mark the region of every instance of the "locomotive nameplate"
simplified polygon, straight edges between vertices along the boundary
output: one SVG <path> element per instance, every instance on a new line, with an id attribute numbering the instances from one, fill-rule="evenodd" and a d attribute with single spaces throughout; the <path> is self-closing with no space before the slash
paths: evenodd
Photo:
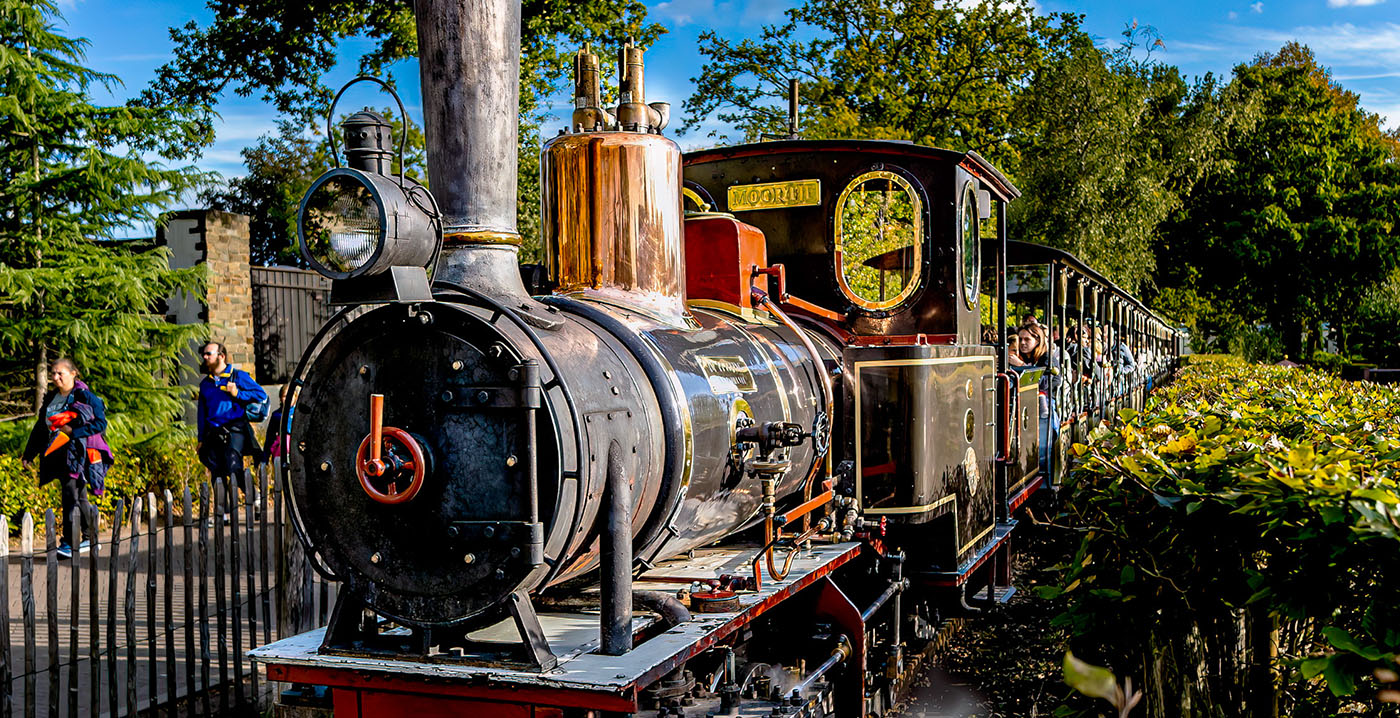
<path id="1" fill-rule="evenodd" d="M 728 210 L 731 212 L 820 205 L 821 201 L 821 188 L 819 179 L 804 180 L 731 186 L 728 190 Z"/>
<path id="2" fill-rule="evenodd" d="M 741 357 L 733 356 L 701 356 L 696 358 L 709 383 L 712 393 L 723 394 L 737 392 L 746 393 L 756 391 L 756 384 L 752 373 Z"/>

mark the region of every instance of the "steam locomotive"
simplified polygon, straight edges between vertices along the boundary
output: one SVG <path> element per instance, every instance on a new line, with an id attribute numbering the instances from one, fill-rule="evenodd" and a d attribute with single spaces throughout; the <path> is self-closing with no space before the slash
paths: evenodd
<path id="1" fill-rule="evenodd" d="M 1012 594 L 1010 551 L 1018 507 L 1064 472 L 1063 447 L 1118 406 L 1133 405 L 1172 369 L 1179 337 L 1161 318 L 1066 252 L 1008 241 L 1007 208 L 1020 191 L 982 156 L 895 142 L 779 140 L 682 154 L 663 134 L 670 107 L 645 101 L 642 51 L 627 44 L 618 57 L 620 103 L 603 106 L 597 57 L 585 47 L 574 60 L 575 108 L 568 128 L 542 147 L 543 231 L 548 272 L 521 269 L 514 223 L 514 102 L 519 7 L 493 0 L 493 26 L 450 1 L 417 4 L 432 192 L 393 172 L 388 122 L 364 112 L 344 124 L 347 164 L 314 182 L 300 210 L 302 251 L 346 308 L 324 328 L 298 367 L 285 430 L 292 440 L 283 475 L 297 530 L 318 571 L 343 583 L 329 627 L 257 649 L 270 679 L 331 686 L 336 716 L 469 713 L 530 716 L 644 715 L 884 715 L 920 649 L 946 617 L 977 611 Z M 984 331 L 1024 312 L 1138 358 L 1133 371 L 1097 371 L 1090 351 L 1013 372 L 1006 335 Z"/>

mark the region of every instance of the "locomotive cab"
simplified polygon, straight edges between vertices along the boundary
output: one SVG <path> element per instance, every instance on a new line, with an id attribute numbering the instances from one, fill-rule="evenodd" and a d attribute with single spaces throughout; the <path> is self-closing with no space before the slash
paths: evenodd
<path id="1" fill-rule="evenodd" d="M 840 423 L 833 428 L 838 457 L 851 462 L 850 479 L 843 488 L 866 517 L 883 522 L 896 542 L 905 535 L 922 544 L 912 567 L 934 580 L 960 585 L 991 556 L 1010 531 L 1004 516 L 1005 486 L 998 481 L 998 354 L 994 347 L 981 344 L 983 317 L 995 309 L 981 290 L 983 238 L 1004 238 L 1006 207 L 1020 192 L 981 156 L 897 142 L 871 141 L 781 141 L 693 152 L 686 157 L 686 200 L 729 215 L 762 233 L 770 287 L 796 319 L 841 352 Z M 687 256 L 689 286 L 705 285 L 709 250 L 694 242 Z M 689 221 L 688 234 L 695 234 L 711 214 Z"/>

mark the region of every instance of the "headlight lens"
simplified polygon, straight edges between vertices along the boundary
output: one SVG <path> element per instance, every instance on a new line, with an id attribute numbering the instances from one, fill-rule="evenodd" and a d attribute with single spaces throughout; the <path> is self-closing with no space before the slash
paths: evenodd
<path id="1" fill-rule="evenodd" d="M 305 200 L 301 218 L 305 256 L 324 273 L 352 274 L 363 268 L 373 259 L 383 240 L 385 229 L 382 207 L 371 188 L 354 176 L 347 174 L 336 174 L 325 178 L 314 187 Z"/>

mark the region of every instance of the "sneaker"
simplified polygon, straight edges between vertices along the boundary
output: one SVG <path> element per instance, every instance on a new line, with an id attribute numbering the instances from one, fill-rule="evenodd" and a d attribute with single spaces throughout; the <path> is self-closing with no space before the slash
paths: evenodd
<path id="1" fill-rule="evenodd" d="M 57 557 L 61 559 L 71 559 L 73 556 L 73 550 L 70 544 L 65 542 L 60 544 L 56 550 Z"/>
<path id="2" fill-rule="evenodd" d="M 79 545 L 78 549 L 79 553 L 85 553 L 92 549 L 100 548 L 100 545 L 90 540 L 83 540 Z"/>

